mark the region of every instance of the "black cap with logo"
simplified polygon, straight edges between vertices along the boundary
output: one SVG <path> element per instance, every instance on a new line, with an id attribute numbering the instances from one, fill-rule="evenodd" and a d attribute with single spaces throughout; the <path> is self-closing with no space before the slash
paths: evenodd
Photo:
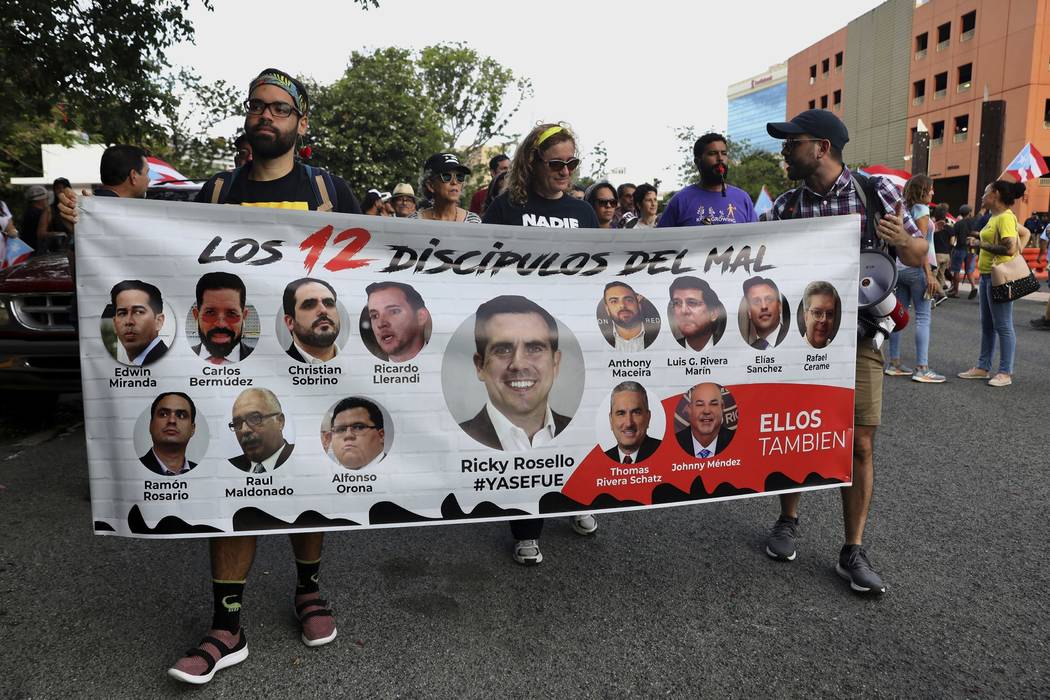
<path id="1" fill-rule="evenodd" d="M 828 110 L 812 109 L 801 113 L 788 122 L 775 122 L 767 123 L 767 134 L 776 139 L 788 139 L 807 134 L 815 138 L 826 139 L 837 149 L 842 150 L 849 140 L 848 130 L 845 125 L 838 117 Z"/>

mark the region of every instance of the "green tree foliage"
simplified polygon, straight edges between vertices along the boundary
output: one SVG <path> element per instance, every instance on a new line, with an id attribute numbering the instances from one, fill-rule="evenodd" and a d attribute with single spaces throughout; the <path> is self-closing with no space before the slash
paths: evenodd
<path id="1" fill-rule="evenodd" d="M 505 135 L 503 131 L 526 98 L 532 95 L 532 86 L 528 79 L 519 77 L 492 58 L 479 55 L 477 51 L 462 43 L 430 45 L 421 51 L 417 63 L 425 91 L 441 120 L 441 125 L 446 134 L 446 148 L 457 148 L 468 158 L 492 139 Z M 463 137 L 470 137 L 468 142 L 462 143 Z"/>
<path id="2" fill-rule="evenodd" d="M 476 153 L 488 142 L 505 135 L 502 130 L 531 90 L 528 81 L 517 77 L 492 59 L 481 56 L 463 44 L 429 46 L 416 55 L 406 48 L 384 48 L 368 54 L 354 52 L 342 77 L 330 86 L 312 85 L 314 96 L 309 139 L 314 152 L 312 161 L 344 177 L 358 194 L 371 187 L 388 189 L 398 182 L 408 182 L 417 187 L 424 160 L 432 153 L 453 149 L 466 158 Z M 488 176 L 483 167 L 475 173 L 475 187 Z M 515 101 L 504 111 L 504 100 L 510 94 Z"/>
<path id="3" fill-rule="evenodd" d="M 229 157 L 233 150 L 232 140 L 208 135 L 216 125 L 227 118 L 242 113 L 243 87 L 234 87 L 222 81 L 207 83 L 191 70 L 182 69 L 160 77 L 160 83 L 175 99 L 162 110 L 162 130 L 148 146 L 153 154 L 166 160 L 189 179 L 205 179 L 215 172 L 215 162 Z"/>
<path id="4" fill-rule="evenodd" d="M 747 192 L 754 201 L 764 184 L 773 198 L 792 187 L 781 164 L 779 155 L 755 148 L 746 140 L 727 139 L 730 161 L 729 182 Z M 683 183 L 692 183 L 699 180 L 699 173 L 693 161 L 693 145 L 699 136 L 693 127 L 683 127 L 676 130 L 676 138 L 679 142 L 679 150 L 681 157 L 678 167 L 678 176 Z"/>
<path id="5" fill-rule="evenodd" d="M 137 143 L 150 141 L 161 128 L 157 119 L 175 100 L 157 79 L 168 66 L 163 52 L 174 43 L 193 39 L 193 29 L 187 15 L 190 0 L 86 0 L 64 3 L 45 0 L 22 0 L 4 3 L 4 28 L 0 35 L 0 83 L 6 107 L 0 111 L 0 169 L 5 180 L 13 167 L 22 170 L 30 163 L 38 171 L 40 138 L 69 144 L 74 137 L 67 132 L 85 132 L 106 143 L 121 141 Z"/>
<path id="6" fill-rule="evenodd" d="M 371 186 L 387 189 L 397 182 L 408 182 L 416 186 L 423 162 L 428 155 L 444 148 L 446 137 L 432 103 L 425 91 L 421 75 L 416 69 L 412 53 L 408 49 L 384 48 L 369 54 L 353 52 L 344 75 L 333 84 L 308 88 L 315 94 L 310 122 L 313 161 L 346 179 L 355 193 L 361 194 Z"/>

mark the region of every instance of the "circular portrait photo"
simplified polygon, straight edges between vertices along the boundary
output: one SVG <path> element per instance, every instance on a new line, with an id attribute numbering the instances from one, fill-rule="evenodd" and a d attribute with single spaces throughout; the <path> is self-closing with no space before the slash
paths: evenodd
<path id="1" fill-rule="evenodd" d="M 584 385 L 584 364 L 580 346 L 574 334 L 537 303 L 522 296 L 504 295 L 485 301 L 451 336 L 442 364 L 442 386 L 446 404 L 460 428 L 478 443 L 497 450 L 520 451 L 551 444 L 568 425 L 579 407 Z"/>
<path id="2" fill-rule="evenodd" d="M 676 277 L 669 288 L 669 298 L 667 310 L 672 335 L 683 348 L 699 351 L 718 343 L 724 333 L 727 323 L 727 316 L 725 308 L 717 295 L 706 281 L 696 277 L 687 275 Z"/>
<path id="3" fill-rule="evenodd" d="M 260 319 L 255 307 L 247 303 L 245 285 L 237 275 L 225 272 L 211 272 L 204 275 L 198 280 L 195 291 L 195 303 L 186 318 L 186 335 L 192 352 L 206 362 L 219 365 L 236 363 L 245 359 L 252 353 L 260 335 Z"/>
<path id="4" fill-rule="evenodd" d="M 193 470 L 205 455 L 210 439 L 208 427 L 202 415 L 198 415 L 196 405 L 190 396 L 181 392 L 167 392 L 156 395 L 148 408 L 141 413 L 134 426 L 133 443 L 140 462 L 149 471 L 162 476 L 179 476 Z"/>
<path id="5" fill-rule="evenodd" d="M 228 427 L 234 438 L 236 446 L 226 442 L 225 453 L 232 465 L 244 472 L 255 474 L 271 473 L 282 466 L 292 454 L 295 446 L 294 422 L 285 416 L 279 399 L 271 390 L 260 387 L 247 389 L 239 394 L 233 403 Z"/>
<path id="6" fill-rule="evenodd" d="M 652 435 L 662 436 L 665 423 L 664 412 L 658 396 L 651 397 L 645 387 L 637 381 L 629 380 L 615 385 L 608 396 L 608 402 L 596 411 L 597 417 L 598 445 L 609 447 L 603 451 L 607 457 L 622 464 L 634 464 L 645 461 L 654 454 L 661 444 L 661 439 Z"/>
<path id="7" fill-rule="evenodd" d="M 300 363 L 321 364 L 335 358 L 345 344 L 349 334 L 349 327 L 342 321 L 349 316 L 333 288 L 327 281 L 311 278 L 301 278 L 290 283 L 285 287 L 282 297 L 282 308 L 276 316 L 275 332 L 278 341 L 289 357 Z"/>
<path id="8" fill-rule="evenodd" d="M 797 315 L 798 329 L 808 344 L 815 349 L 825 348 L 833 341 L 841 321 L 841 303 L 837 290 L 827 281 L 815 281 L 808 284 L 803 293 L 803 298 L 798 308 Z"/>
<path id="9" fill-rule="evenodd" d="M 378 358 L 386 361 L 398 363 L 413 360 L 430 340 L 432 329 L 432 319 L 421 295 L 410 285 L 398 282 L 378 282 L 366 286 L 367 302 L 360 315 L 360 329 L 363 342 L 370 352 Z"/>
<path id="10" fill-rule="evenodd" d="M 351 396 L 340 400 L 329 409 L 322 418 L 320 433 L 322 447 L 329 458 L 342 467 L 350 470 L 373 469 L 387 456 L 393 440 L 393 424 L 387 411 L 373 400 L 358 396 Z"/>
<path id="11" fill-rule="evenodd" d="M 678 444 L 684 452 L 697 458 L 707 458 L 717 455 L 726 449 L 734 437 L 738 421 L 737 406 L 730 392 L 717 383 L 707 382 L 694 385 L 685 392 L 676 407 L 675 416 L 675 433 Z"/>
<path id="12" fill-rule="evenodd" d="M 618 351 L 627 352 L 639 351 L 649 347 L 658 335 L 661 327 L 661 319 L 655 306 L 647 299 L 639 294 L 626 282 L 614 281 L 607 284 L 603 292 L 603 298 L 597 303 L 596 316 L 599 328 L 606 341 Z"/>
<path id="13" fill-rule="evenodd" d="M 741 300 L 738 315 L 738 323 L 742 337 L 753 349 L 764 350 L 778 346 L 786 337 L 790 323 L 790 306 L 787 299 L 780 292 L 776 284 L 771 279 L 754 276 L 743 282 L 743 296 Z"/>
<path id="14" fill-rule="evenodd" d="M 100 326 L 102 342 L 112 357 L 120 363 L 131 366 L 148 366 L 163 357 L 172 345 L 176 334 L 176 317 L 170 306 L 164 302 L 161 291 L 155 285 L 139 280 L 124 280 L 111 287 L 110 302 L 101 313 Z"/>

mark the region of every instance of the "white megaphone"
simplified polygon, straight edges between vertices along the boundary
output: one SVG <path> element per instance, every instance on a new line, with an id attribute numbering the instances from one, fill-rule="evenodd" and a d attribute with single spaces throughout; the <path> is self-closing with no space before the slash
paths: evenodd
<path id="1" fill-rule="evenodd" d="M 869 249 L 860 252 L 860 277 L 858 299 L 859 309 L 861 313 L 858 322 L 858 334 L 860 338 L 873 337 L 875 347 L 879 347 L 890 332 L 902 330 L 907 324 L 909 319 L 907 309 L 900 304 L 894 293 L 898 277 L 895 261 L 887 254 L 879 250 Z"/>

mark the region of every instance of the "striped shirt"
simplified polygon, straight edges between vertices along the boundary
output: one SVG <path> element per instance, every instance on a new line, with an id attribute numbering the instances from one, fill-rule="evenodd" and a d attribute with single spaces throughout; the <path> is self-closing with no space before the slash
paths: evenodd
<path id="1" fill-rule="evenodd" d="M 773 220 L 797 218 L 809 218 L 853 214 L 860 214 L 862 234 L 866 222 L 864 205 L 854 184 L 851 172 L 844 166 L 841 173 L 827 193 L 822 195 L 809 188 L 805 183 L 801 187 L 801 199 L 799 195 L 799 189 L 792 189 L 780 195 L 774 202 L 771 215 Z M 923 237 L 903 202 L 901 193 L 889 180 L 876 176 L 869 176 L 877 195 L 881 201 L 885 212 L 894 213 L 899 203 L 902 211 L 904 230 L 913 237 Z M 797 210 L 789 211 L 793 207 Z"/>

